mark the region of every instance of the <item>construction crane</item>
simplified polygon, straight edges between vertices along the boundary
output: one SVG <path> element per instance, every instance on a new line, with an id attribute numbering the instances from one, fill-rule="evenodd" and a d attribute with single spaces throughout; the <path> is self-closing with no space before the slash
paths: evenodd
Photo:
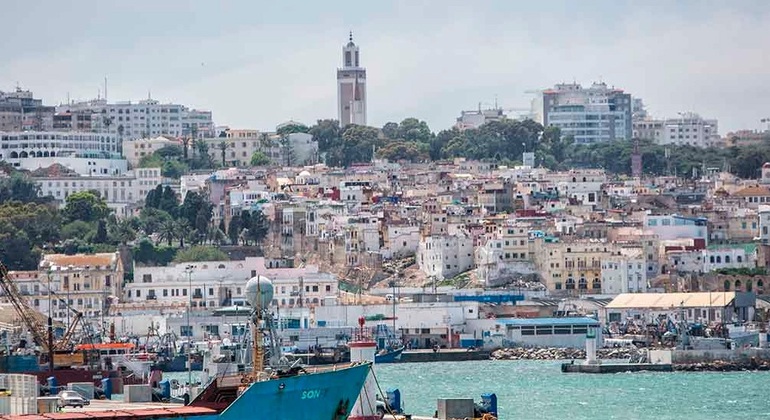
<path id="1" fill-rule="evenodd" d="M 53 320 L 49 316 L 47 326 L 42 320 L 39 313 L 24 299 L 13 281 L 9 277 L 7 268 L 0 261 L 0 286 L 21 320 L 31 334 L 36 345 L 40 346 L 43 353 L 47 354 L 49 359 L 49 367 L 53 369 L 53 352 L 63 350 L 67 350 L 79 324 L 89 341 L 94 333 L 90 328 L 90 324 L 84 321 L 82 313 L 74 309 L 61 297 L 55 296 L 59 301 L 64 303 L 74 314 L 72 321 L 61 339 L 54 342 L 53 337 Z"/>

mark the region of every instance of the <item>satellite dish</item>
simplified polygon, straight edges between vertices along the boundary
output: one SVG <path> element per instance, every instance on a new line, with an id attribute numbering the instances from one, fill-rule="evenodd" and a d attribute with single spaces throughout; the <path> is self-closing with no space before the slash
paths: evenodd
<path id="1" fill-rule="evenodd" d="M 263 276 L 258 276 L 250 279 L 246 285 L 246 299 L 252 307 L 262 309 L 267 308 L 272 302 L 274 294 L 274 288 L 272 282 L 267 278 Z"/>

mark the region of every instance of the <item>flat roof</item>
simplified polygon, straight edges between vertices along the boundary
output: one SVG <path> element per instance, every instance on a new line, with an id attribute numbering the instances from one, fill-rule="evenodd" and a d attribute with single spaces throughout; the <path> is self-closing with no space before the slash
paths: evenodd
<path id="1" fill-rule="evenodd" d="M 636 308 L 647 309 L 656 308 L 661 309 L 717 307 L 722 308 L 726 306 L 735 299 L 735 292 L 696 292 L 694 293 L 625 293 L 619 295 L 606 306 L 607 309 L 632 309 Z"/>
<path id="2" fill-rule="evenodd" d="M 499 324 L 518 326 L 537 326 L 560 325 L 599 325 L 599 321 L 595 319 L 586 317 L 561 317 L 557 318 L 520 318 L 498 319 L 495 321 Z"/>

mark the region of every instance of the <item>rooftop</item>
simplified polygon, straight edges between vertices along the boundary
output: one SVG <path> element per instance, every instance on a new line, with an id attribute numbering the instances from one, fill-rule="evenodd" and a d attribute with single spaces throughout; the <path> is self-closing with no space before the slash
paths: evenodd
<path id="1" fill-rule="evenodd" d="M 557 325 L 593 325 L 598 326 L 600 322 L 595 319 L 584 317 L 563 317 L 561 318 L 520 318 L 498 319 L 497 318 L 496 323 L 505 325 L 522 326 L 534 326 Z"/>
<path id="2" fill-rule="evenodd" d="M 624 309 L 643 308 L 650 309 L 655 308 L 662 309 L 685 308 L 698 308 L 709 307 L 722 308 L 726 306 L 735 299 L 735 292 L 697 292 L 695 293 L 625 293 L 619 295 L 606 306 L 607 309 Z"/>

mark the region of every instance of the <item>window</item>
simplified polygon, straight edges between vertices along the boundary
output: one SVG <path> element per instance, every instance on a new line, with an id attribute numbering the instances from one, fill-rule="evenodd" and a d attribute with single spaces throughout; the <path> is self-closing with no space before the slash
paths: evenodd
<path id="1" fill-rule="evenodd" d="M 572 329 L 572 333 L 575 334 L 587 334 L 587 326 L 574 325 Z"/>
<path id="2" fill-rule="evenodd" d="M 535 335 L 535 327 L 531 326 L 522 326 L 521 329 L 521 335 L 524 336 L 531 336 Z"/>
<path id="3" fill-rule="evenodd" d="M 192 326 L 190 325 L 183 325 L 181 326 L 180 327 L 180 336 L 186 337 L 190 337 L 193 335 L 192 332 Z"/>
<path id="4" fill-rule="evenodd" d="M 568 325 L 566 326 L 554 326 L 554 330 L 553 333 L 557 335 L 568 335 L 572 333 L 571 328 L 572 327 Z"/>
<path id="5" fill-rule="evenodd" d="M 536 335 L 549 335 L 553 334 L 553 330 L 552 326 L 548 325 L 550 326 L 537 326 L 536 329 Z"/>
<path id="6" fill-rule="evenodd" d="M 327 292 L 331 292 L 331 285 L 326 285 L 325 287 L 325 291 Z"/>
<path id="7" fill-rule="evenodd" d="M 213 296 L 214 294 L 214 290 L 213 288 L 209 288 L 208 290 L 208 294 L 209 296 Z"/>

